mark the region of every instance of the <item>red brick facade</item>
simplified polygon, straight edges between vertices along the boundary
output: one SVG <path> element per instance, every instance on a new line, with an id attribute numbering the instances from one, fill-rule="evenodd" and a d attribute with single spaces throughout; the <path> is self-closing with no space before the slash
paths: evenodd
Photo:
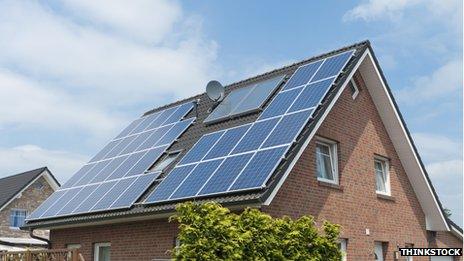
<path id="1" fill-rule="evenodd" d="M 373 260 L 375 241 L 385 242 L 386 247 L 385 260 L 393 260 L 393 251 L 412 243 L 415 247 L 424 247 L 437 245 L 441 247 L 462 247 L 462 242 L 450 233 L 439 232 L 434 240 L 425 230 L 425 216 L 368 92 L 361 79 L 357 76 L 357 83 L 361 90 L 357 98 L 353 101 L 349 88 L 345 90 L 318 131 L 317 135 L 337 142 L 338 154 L 339 186 L 329 185 L 317 181 L 315 173 L 315 141 L 311 141 L 275 197 L 269 206 L 263 207 L 264 211 L 275 216 L 287 215 L 293 217 L 304 215 L 313 215 L 318 221 L 329 220 L 342 226 L 342 237 L 347 239 L 347 260 Z M 78 243 L 82 245 L 82 252 L 86 260 L 92 260 L 93 243 L 111 242 L 111 260 L 147 260 L 170 257 L 168 250 L 173 247 L 177 229 L 176 225 L 163 220 L 156 221 L 144 221 L 122 224 L 70 229 L 51 230 L 51 238 L 54 248 L 62 248 L 71 243 Z M 391 197 L 378 197 L 375 191 L 374 158 L 377 154 L 389 159 L 390 171 Z M 428 260 L 428 258 L 414 258 L 414 260 Z M 369 235 L 365 234 L 368 228 Z"/>

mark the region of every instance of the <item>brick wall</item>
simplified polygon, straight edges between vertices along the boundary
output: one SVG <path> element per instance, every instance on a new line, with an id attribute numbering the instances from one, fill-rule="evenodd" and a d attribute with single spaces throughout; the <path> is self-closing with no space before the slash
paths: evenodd
<path id="1" fill-rule="evenodd" d="M 417 247 L 428 247 L 428 234 L 425 229 L 425 217 L 397 155 L 367 91 L 363 86 L 362 80 L 357 75 L 357 81 L 361 91 L 357 98 L 353 100 L 347 88 L 319 130 L 318 135 L 337 141 L 339 160 L 340 186 L 329 186 L 317 181 L 315 174 L 315 143 L 311 142 L 279 191 L 270 206 L 262 209 L 275 216 L 287 215 L 294 217 L 310 214 L 316 217 L 318 221 L 328 220 L 343 225 L 342 237 L 348 239 L 348 260 L 373 260 L 374 241 L 387 242 L 386 260 L 393 260 L 393 252 L 398 245 L 413 244 Z M 111 242 L 111 260 L 150 260 L 154 258 L 167 258 L 171 255 L 166 251 L 173 247 L 177 226 L 164 220 L 144 221 L 122 224 L 55 230 L 50 233 L 54 248 L 62 248 L 71 243 L 78 243 L 82 245 L 81 250 L 86 260 L 92 260 L 93 244 L 100 242 Z M 389 158 L 390 168 L 392 197 L 387 199 L 377 197 L 375 190 L 374 164 L 373 159 L 376 154 Z M 440 246 L 454 246 L 463 244 L 449 233 L 438 233 L 436 240 Z M 428 260 L 428 258 L 414 258 L 414 260 Z M 370 230 L 370 235 L 366 235 L 366 229 Z"/>
<path id="2" fill-rule="evenodd" d="M 51 237 L 53 248 L 64 248 L 69 244 L 77 243 L 81 245 L 81 252 L 86 260 L 93 260 L 93 249 L 94 243 L 100 243 L 107 242 L 111 243 L 111 260 L 115 261 L 136 260 L 151 260 L 155 258 L 169 258 L 171 254 L 167 251 L 174 247 L 174 242 L 177 231 L 177 225 L 174 223 L 170 223 L 165 219 L 160 220 L 155 220 L 135 222 L 113 225 L 96 226 L 90 227 L 70 229 L 52 230 Z"/>
<path id="3" fill-rule="evenodd" d="M 37 189 L 35 184 L 31 184 L 21 195 L 20 197 L 15 199 L 0 212 L 0 237 L 29 237 L 29 232 L 10 228 L 10 214 L 12 209 L 26 209 L 30 213 L 36 208 L 47 198 L 53 193 L 53 189 L 51 187 L 45 179 L 46 178 L 40 177 L 35 183 L 39 183 L 43 184 L 42 189 Z M 39 236 L 48 237 L 48 231 L 44 230 L 36 230 L 34 233 Z"/>
<path id="4" fill-rule="evenodd" d="M 315 140 L 311 141 L 285 182 L 270 205 L 263 210 L 275 216 L 288 215 L 295 218 L 305 214 L 313 215 L 320 225 L 324 219 L 342 225 L 342 237 L 348 239 L 347 255 L 350 260 L 373 260 L 374 241 L 387 242 L 386 260 L 393 260 L 393 253 L 398 245 L 402 247 L 412 243 L 416 247 L 428 247 L 428 242 L 425 227 L 425 217 L 411 185 L 368 92 L 360 76 L 356 74 L 355 79 L 361 91 L 354 101 L 347 87 L 318 131 L 317 135 L 337 142 L 338 156 L 339 186 L 328 185 L 317 180 L 316 173 Z M 374 158 L 377 154 L 389 159 L 391 192 L 392 198 L 378 197 L 375 190 Z M 456 246 L 456 240 L 450 240 L 451 235 L 441 240 L 442 245 Z M 370 232 L 367 236 L 366 229 Z"/>

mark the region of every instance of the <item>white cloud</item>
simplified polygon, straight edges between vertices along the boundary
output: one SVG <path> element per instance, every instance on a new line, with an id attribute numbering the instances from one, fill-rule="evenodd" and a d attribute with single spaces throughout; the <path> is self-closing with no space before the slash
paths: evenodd
<path id="1" fill-rule="evenodd" d="M 394 21 L 398 21 L 403 18 L 404 12 L 411 8 L 422 7 L 427 11 L 427 18 L 445 18 L 448 20 L 457 18 L 458 16 L 449 17 L 449 14 L 458 14 L 460 10 L 459 7 L 461 6 L 460 1 L 450 0 L 372 0 L 364 1 L 353 8 L 346 12 L 343 18 L 346 21 L 357 20 L 372 21 L 384 19 Z"/>
<path id="2" fill-rule="evenodd" d="M 61 15 L 37 2 L 9 1 L 0 4 L 0 35 L 0 49 L 5 51 L 0 52 L 0 65 L 16 68 L 35 78 L 46 79 L 64 86 L 70 86 L 77 92 L 87 94 L 88 98 L 111 105 L 116 99 L 120 105 L 148 100 L 161 100 L 157 96 L 170 94 L 174 97 L 184 97 L 203 91 L 204 85 L 210 77 L 216 55 L 216 42 L 205 39 L 201 32 L 201 21 L 191 21 L 199 18 L 180 17 L 177 11 L 167 12 L 166 24 L 161 26 L 155 21 L 144 23 L 148 11 L 159 20 L 165 19 L 164 9 L 175 10 L 181 8 L 174 2 L 164 3 L 170 7 L 155 9 L 143 12 L 141 18 L 133 19 L 125 18 L 117 19 L 124 8 L 121 3 L 117 5 L 119 11 L 103 11 L 99 4 L 80 4 L 69 2 L 71 6 L 84 10 L 82 16 L 96 17 L 95 20 L 108 22 L 109 25 L 127 32 L 132 32 L 139 37 L 139 31 L 153 33 L 153 39 L 160 44 L 149 44 L 134 42 L 131 37 L 124 38 L 107 30 L 103 30 Z M 138 9 L 127 8 L 127 15 L 133 17 Z M 177 24 L 176 31 L 169 31 Z M 149 37 L 142 34 L 142 38 Z"/>
<path id="3" fill-rule="evenodd" d="M 7 148 L 0 148 L 0 177 L 6 176 L 33 169 L 40 167 L 47 166 L 57 178 L 60 182 L 64 182 L 89 159 L 85 156 L 78 154 L 55 150 L 48 150 L 35 145 L 22 145 L 17 147 Z"/>
<path id="4" fill-rule="evenodd" d="M 461 160 L 450 160 L 448 161 L 443 161 L 432 163 L 426 166 L 429 174 L 436 180 L 446 181 L 451 182 L 456 182 L 460 179 L 462 181 L 463 161 Z M 450 191 L 450 193 L 454 193 L 457 191 Z M 463 182 L 457 184 L 459 185 Z"/>
<path id="5" fill-rule="evenodd" d="M 182 12 L 180 6 L 171 2 L 163 0 L 143 0 L 131 1 L 129 5 L 127 1 L 119 0 L 104 0 L 100 1 L 84 0 L 65 0 L 64 5 L 72 11 L 73 15 L 91 22 L 90 26 L 97 28 L 106 29 L 123 35 L 124 36 L 149 43 L 157 43 L 163 40 L 172 30 L 175 22 L 181 18 Z"/>
<path id="6" fill-rule="evenodd" d="M 462 157 L 461 153 L 462 149 L 462 144 L 447 137 L 440 135 L 428 133 L 415 133 L 412 135 L 416 145 L 421 156 L 429 162 L 445 161 L 450 160 L 458 159 Z"/>
<path id="7" fill-rule="evenodd" d="M 422 76 L 416 79 L 414 83 L 414 87 L 404 89 L 399 92 L 399 99 L 406 101 L 411 101 L 422 102 L 433 99 L 445 97 L 449 96 L 462 89 L 462 71 L 463 69 L 461 60 L 452 60 L 437 69 L 429 76 Z"/>
<path id="8" fill-rule="evenodd" d="M 74 130 L 78 129 L 80 130 L 98 134 L 110 132 L 117 126 L 121 125 L 122 120 L 106 113 L 101 109 L 94 106 L 83 101 L 79 102 L 59 90 L 45 87 L 20 75 L 4 70 L 0 70 L 0 112 L 0 126 L 5 125 L 12 125 L 22 127 L 27 127 L 47 129 L 51 129 L 55 131 L 68 129 L 72 125 Z"/>

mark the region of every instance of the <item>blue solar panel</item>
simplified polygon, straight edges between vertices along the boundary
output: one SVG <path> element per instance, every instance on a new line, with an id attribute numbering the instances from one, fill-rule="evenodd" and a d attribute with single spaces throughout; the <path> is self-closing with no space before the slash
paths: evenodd
<path id="1" fill-rule="evenodd" d="M 152 122 L 148 127 L 147 129 L 150 129 L 157 128 L 164 125 L 163 123 L 177 110 L 177 107 L 173 107 L 165 110 L 161 112 L 157 119 Z"/>
<path id="2" fill-rule="evenodd" d="M 101 182 L 107 179 L 114 171 L 116 169 L 130 156 L 127 155 L 119 157 L 115 158 L 113 158 L 110 162 L 110 163 L 105 166 L 105 168 L 101 170 L 97 176 L 96 176 L 88 182 L 84 184 Z"/>
<path id="3" fill-rule="evenodd" d="M 94 184 L 82 188 L 79 192 L 74 198 L 67 202 L 67 204 L 56 214 L 59 215 L 64 215 L 72 213 L 73 210 L 83 201 L 98 187 L 98 184 Z"/>
<path id="4" fill-rule="evenodd" d="M 167 200 L 176 189 L 178 186 L 193 169 L 196 165 L 186 165 L 188 166 L 177 167 L 170 172 L 164 179 L 147 198 L 145 202 L 149 203 L 158 201 Z"/>
<path id="5" fill-rule="evenodd" d="M 93 207 L 91 210 L 93 211 L 100 210 L 105 210 L 109 208 L 119 197 L 136 179 L 136 177 L 131 177 L 133 178 L 123 179 L 119 180 Z"/>
<path id="6" fill-rule="evenodd" d="M 72 213 L 75 214 L 87 212 L 104 196 L 107 192 L 111 190 L 111 188 L 118 182 L 116 181 L 108 181 L 110 182 L 101 183 L 97 189 L 95 189 L 93 193 L 89 195 L 89 197 L 84 200 Z"/>
<path id="7" fill-rule="evenodd" d="M 155 146 L 158 146 L 170 144 L 176 140 L 182 133 L 184 133 L 187 128 L 193 123 L 194 119 L 195 118 L 192 118 L 176 123 L 162 138 L 158 140 Z"/>
<path id="8" fill-rule="evenodd" d="M 161 127 L 152 133 L 137 149 L 138 150 L 143 150 L 148 149 L 154 147 L 157 142 L 175 125 L 172 124 L 170 125 L 169 125 Z"/>
<path id="9" fill-rule="evenodd" d="M 38 218 L 49 208 L 64 195 L 66 191 L 64 190 L 60 190 L 62 191 L 57 191 L 54 193 L 49 197 L 37 208 L 26 218 L 28 219 L 34 219 Z"/>
<path id="10" fill-rule="evenodd" d="M 252 124 L 247 124 L 249 125 L 244 125 L 236 128 L 228 129 L 216 144 L 211 149 L 204 159 L 210 159 L 225 156 L 227 156 L 251 125 Z"/>
<path id="11" fill-rule="evenodd" d="M 163 146 L 165 147 L 159 147 L 149 150 L 125 175 L 125 177 L 130 176 L 142 174 L 157 161 L 164 152 L 166 150 L 167 146 Z"/>
<path id="12" fill-rule="evenodd" d="M 331 78 L 314 83 L 307 85 L 296 101 L 294 103 L 288 112 L 288 113 L 297 111 L 314 107 L 319 105 L 322 99 L 325 95 L 331 86 L 335 78 Z"/>
<path id="13" fill-rule="evenodd" d="M 111 205 L 111 208 L 113 208 L 130 207 L 142 194 L 153 182 L 158 176 L 159 176 L 160 172 L 156 173 L 154 173 L 143 175 L 138 177 L 134 183 Z"/>
<path id="14" fill-rule="evenodd" d="M 222 158 L 217 160 L 209 161 L 201 163 L 195 168 L 177 189 L 171 197 L 171 199 L 184 198 L 194 196 L 196 195 L 208 179 L 214 172 L 222 162 Z"/>
<path id="15" fill-rule="evenodd" d="M 112 161 L 110 160 L 106 160 L 104 161 L 103 161 L 96 163 L 94 167 L 87 172 L 80 180 L 73 185 L 74 186 L 79 186 L 87 184 L 91 182 L 100 172 L 103 169 Z"/>
<path id="16" fill-rule="evenodd" d="M 293 88 L 307 84 L 311 79 L 318 69 L 322 63 L 322 61 L 320 60 L 300 67 L 297 70 L 290 79 L 285 85 L 283 89 L 285 90 L 289 90 Z"/>
<path id="17" fill-rule="evenodd" d="M 295 100 L 302 90 L 304 88 L 300 87 L 302 88 L 297 88 L 287 91 L 279 93 L 260 115 L 259 120 L 282 115 L 285 114 L 285 113 Z"/>
<path id="18" fill-rule="evenodd" d="M 140 145 L 147 140 L 150 135 L 152 135 L 155 130 L 151 130 L 139 134 L 120 154 L 121 155 L 122 155 L 135 152 Z"/>
<path id="19" fill-rule="evenodd" d="M 61 197 L 47 210 L 45 212 L 41 217 L 48 217 L 55 216 L 67 202 L 69 202 L 82 188 L 83 187 L 80 187 L 76 188 L 72 188 L 66 191 L 62 197 Z"/>
<path id="20" fill-rule="evenodd" d="M 199 161 L 203 158 L 219 139 L 224 132 L 225 131 L 219 131 L 221 132 L 210 133 L 212 134 L 207 134 L 200 138 L 198 142 L 194 145 L 182 159 L 179 164 L 186 164 Z"/>
<path id="21" fill-rule="evenodd" d="M 205 185 L 200 192 L 199 195 L 204 195 L 227 191 L 229 187 L 234 181 L 239 174 L 249 161 L 253 155 L 253 153 L 246 154 L 242 154 L 226 158 L 224 162 L 217 170 Z"/>
<path id="22" fill-rule="evenodd" d="M 138 152 L 133 154 L 129 156 L 125 156 L 118 158 L 118 161 L 113 164 L 110 169 L 103 171 L 107 174 L 101 178 L 100 181 L 118 179 L 124 177 L 131 168 L 145 155 L 146 151 L 141 151 L 143 152 Z"/>
<path id="23" fill-rule="evenodd" d="M 294 142 L 296 138 L 306 123 L 310 118 L 313 110 L 307 110 L 287 115 L 282 118 L 282 119 L 263 144 L 262 148 L 270 147 L 284 144 L 288 144 Z"/>
<path id="24" fill-rule="evenodd" d="M 105 146 L 99 153 L 90 160 L 90 162 L 98 161 L 102 159 L 116 146 L 123 140 L 121 139 L 113 141 L 112 141 Z"/>
<path id="25" fill-rule="evenodd" d="M 137 127 L 143 119 L 144 118 L 139 118 L 135 120 L 128 125 L 115 139 L 118 139 L 126 136 L 130 134 L 128 133 L 131 133 L 133 129 Z"/>
<path id="26" fill-rule="evenodd" d="M 71 187 L 85 175 L 95 164 L 89 164 L 85 165 L 70 178 L 61 188 L 67 188 Z"/>
<path id="27" fill-rule="evenodd" d="M 150 124 L 157 119 L 160 114 L 161 113 L 155 113 L 145 116 L 138 126 L 131 131 L 130 134 L 134 134 L 139 133 L 147 129 Z"/>
<path id="28" fill-rule="evenodd" d="M 103 159 L 106 159 L 115 157 L 119 155 L 137 136 L 138 135 L 132 135 L 134 136 L 129 136 L 122 139 L 122 141 L 115 146 Z"/>
<path id="29" fill-rule="evenodd" d="M 278 122 L 279 118 L 272 118 L 272 119 L 256 122 L 245 135 L 242 139 L 237 145 L 233 151 L 233 154 L 250 151 L 258 149 L 262 143 L 266 138 Z"/>
<path id="30" fill-rule="evenodd" d="M 275 169 L 280 161 L 284 156 L 289 146 L 285 146 L 266 150 L 258 151 L 247 166 L 242 172 L 230 189 L 230 191 L 247 189 L 256 188 L 260 188 L 264 186 L 268 179 Z"/>
<path id="31" fill-rule="evenodd" d="M 327 58 L 318 71 L 311 81 L 316 81 L 327 78 L 333 76 L 337 76 L 347 63 L 351 57 L 354 51 L 352 50 L 329 58 Z"/>
<path id="32" fill-rule="evenodd" d="M 162 124 L 166 125 L 172 123 L 178 122 L 179 121 L 188 113 L 194 108 L 194 104 L 190 102 L 191 103 L 186 103 L 179 106 L 177 110 Z"/>

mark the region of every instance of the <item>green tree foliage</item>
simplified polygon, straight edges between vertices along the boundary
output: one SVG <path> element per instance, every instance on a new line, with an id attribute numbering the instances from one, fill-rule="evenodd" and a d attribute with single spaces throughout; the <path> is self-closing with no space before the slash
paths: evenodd
<path id="1" fill-rule="evenodd" d="M 341 260 L 341 254 L 338 247 L 339 226 L 325 221 L 322 227 L 323 233 L 318 232 L 313 217 L 305 216 L 293 221 L 290 217 L 274 218 L 255 209 L 248 208 L 239 214 L 232 213 L 227 209 L 218 204 L 213 202 L 202 204 L 189 202 L 177 205 L 177 214 L 170 219 L 180 224 L 179 238 L 181 246 L 173 251 L 175 259 L 180 260 L 311 260 L 315 261 L 324 260 Z"/>

